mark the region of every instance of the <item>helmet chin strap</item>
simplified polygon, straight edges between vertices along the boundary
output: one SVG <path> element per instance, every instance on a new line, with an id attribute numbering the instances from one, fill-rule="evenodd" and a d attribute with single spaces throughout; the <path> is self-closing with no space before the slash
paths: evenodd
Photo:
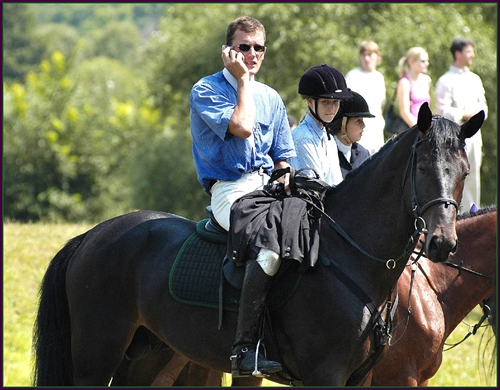
<path id="1" fill-rule="evenodd" d="M 332 122 L 326 122 L 324 121 L 316 114 L 318 110 L 318 99 L 316 98 L 314 98 L 315 104 L 315 110 L 313 111 L 309 105 L 308 107 L 309 111 L 312 116 L 325 127 L 326 130 L 328 124 Z M 328 140 L 332 139 L 331 138 L 330 133 L 327 131 Z"/>

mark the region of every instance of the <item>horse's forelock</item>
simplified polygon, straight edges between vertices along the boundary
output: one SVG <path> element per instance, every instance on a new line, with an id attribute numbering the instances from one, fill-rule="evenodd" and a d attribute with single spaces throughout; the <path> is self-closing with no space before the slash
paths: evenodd
<path id="1" fill-rule="evenodd" d="M 439 154 L 452 152 L 453 153 L 464 149 L 465 145 L 464 141 L 460 137 L 460 126 L 457 124 L 447 119 L 440 116 L 434 116 L 433 119 L 431 128 L 426 133 L 426 137 L 429 141 L 433 152 Z"/>

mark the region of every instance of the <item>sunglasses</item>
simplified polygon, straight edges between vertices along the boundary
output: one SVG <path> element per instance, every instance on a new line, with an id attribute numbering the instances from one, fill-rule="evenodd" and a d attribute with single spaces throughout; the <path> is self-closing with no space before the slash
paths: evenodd
<path id="1" fill-rule="evenodd" d="M 249 51 L 251 47 L 253 47 L 256 52 L 263 52 L 266 50 L 266 46 L 259 45 L 255 45 L 251 46 L 252 45 L 246 44 L 240 44 L 236 46 L 238 47 L 240 51 L 244 52 L 248 52 Z"/>

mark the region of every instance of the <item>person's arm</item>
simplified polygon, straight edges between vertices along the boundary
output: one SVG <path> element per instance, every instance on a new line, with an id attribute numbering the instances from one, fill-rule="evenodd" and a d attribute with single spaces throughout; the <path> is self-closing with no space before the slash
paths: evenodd
<path id="1" fill-rule="evenodd" d="M 452 90 L 451 86 L 446 78 L 440 78 L 437 82 L 435 88 L 435 92 L 436 106 L 438 115 L 453 121 L 457 123 L 462 123 L 463 110 L 457 107 L 452 106 L 453 101 Z"/>
<path id="2" fill-rule="evenodd" d="M 250 77 L 248 69 L 243 61 L 244 57 L 243 54 L 231 49 L 231 47 L 223 46 L 222 57 L 225 67 L 236 80 L 238 85 L 237 90 L 237 102 L 232 116 L 229 122 L 228 129 L 229 133 L 242 138 L 247 138 L 252 135 L 255 123 L 255 106 L 252 92 L 250 84 Z"/>
<path id="3" fill-rule="evenodd" d="M 399 108 L 400 116 L 409 127 L 411 127 L 415 125 L 417 121 L 415 117 L 412 114 L 410 110 L 410 84 L 408 80 L 402 77 L 398 82 L 397 93 L 397 97 Z"/>

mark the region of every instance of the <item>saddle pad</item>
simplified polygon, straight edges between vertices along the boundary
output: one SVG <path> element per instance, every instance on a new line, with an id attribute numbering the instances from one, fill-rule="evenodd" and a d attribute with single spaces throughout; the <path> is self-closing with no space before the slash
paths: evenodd
<path id="1" fill-rule="evenodd" d="M 169 276 L 169 293 L 177 300 L 183 303 L 217 309 L 219 308 L 219 291 L 222 274 L 222 265 L 226 250 L 226 244 L 218 244 L 204 240 L 195 232 L 185 241 L 177 256 Z M 271 311 L 285 304 L 293 295 L 300 284 L 301 274 L 294 271 L 290 271 L 279 277 L 269 291 L 268 301 Z M 225 310 L 238 311 L 240 291 L 224 280 L 223 285 L 223 306 Z"/>

